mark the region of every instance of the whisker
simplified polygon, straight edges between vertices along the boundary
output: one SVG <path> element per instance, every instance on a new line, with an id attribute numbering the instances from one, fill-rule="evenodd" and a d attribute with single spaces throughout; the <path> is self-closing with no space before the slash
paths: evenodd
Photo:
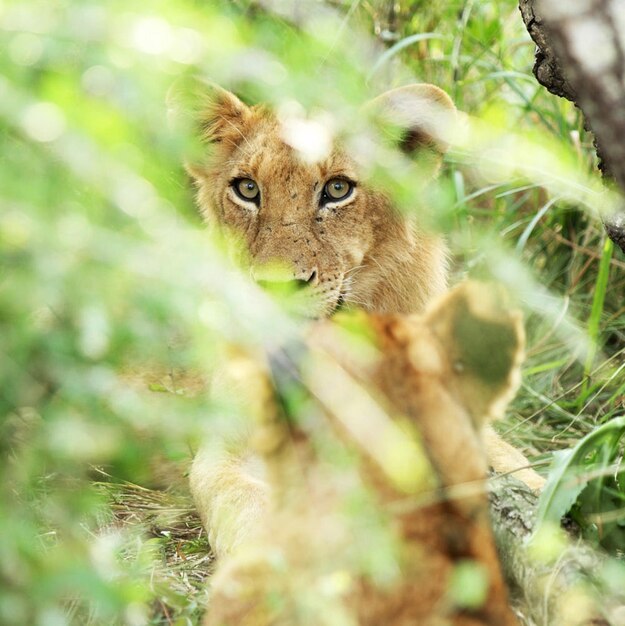
<path id="1" fill-rule="evenodd" d="M 381 264 L 376 258 L 371 256 L 370 258 L 369 256 L 369 260 L 373 261 L 380 269 L 384 269 L 383 268 Z"/>
<path id="2" fill-rule="evenodd" d="M 344 276 L 345 277 L 347 277 L 353 273 L 361 270 L 366 266 L 363 264 L 361 264 L 345 271 Z"/>
<path id="3" fill-rule="evenodd" d="M 353 297 L 354 296 L 344 295 L 343 298 L 344 302 L 348 304 L 354 304 L 361 307 L 366 308 L 368 306 L 366 302 L 360 300 Z"/>

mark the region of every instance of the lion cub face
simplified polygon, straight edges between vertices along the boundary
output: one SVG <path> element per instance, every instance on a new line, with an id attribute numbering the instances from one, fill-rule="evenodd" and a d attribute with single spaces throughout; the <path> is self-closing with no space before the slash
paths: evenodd
<path id="1" fill-rule="evenodd" d="M 287 142 L 284 128 L 277 116 L 262 106 L 249 107 L 229 92 L 217 88 L 211 93 L 209 103 L 201 117 L 203 139 L 212 147 L 205 166 L 189 168 L 197 183 L 199 205 L 207 220 L 237 234 L 244 245 L 253 275 L 260 283 L 290 283 L 298 309 L 313 317 L 329 316 L 342 302 L 352 302 L 371 309 L 377 308 L 370 295 L 383 283 L 394 282 L 391 256 L 418 254 L 411 227 L 393 208 L 385 196 L 369 187 L 362 179 L 356 161 L 337 144 L 313 163 Z M 434 97 L 445 106 L 453 108 L 446 95 L 430 85 L 411 87 L 421 89 L 419 103 Z M 432 134 L 420 129 L 409 128 L 421 145 L 432 142 Z"/>

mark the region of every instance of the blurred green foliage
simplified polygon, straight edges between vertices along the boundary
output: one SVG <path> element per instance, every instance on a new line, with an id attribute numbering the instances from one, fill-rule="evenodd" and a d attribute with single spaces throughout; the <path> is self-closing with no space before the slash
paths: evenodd
<path id="1" fill-rule="evenodd" d="M 616 251 L 603 261 L 604 294 L 594 292 L 604 236 L 591 206 L 600 203 L 591 144 L 577 112 L 539 87 L 530 72 L 533 49 L 512 0 L 481 2 L 243 2 L 183 0 L 140 3 L 75 0 L 0 0 L 0 546 L 0 623 L 10 625 L 195 623 L 204 600 L 202 582 L 208 572 L 207 547 L 187 499 L 182 505 L 145 488 L 168 482 L 185 484 L 177 463 L 186 460 L 199 438 L 232 411 L 193 391 L 186 373 L 212 371 L 225 344 L 264 345 L 291 322 L 231 267 L 220 246 L 201 226 L 182 161 L 198 153 L 179 94 L 190 75 L 209 77 L 254 101 L 299 101 L 308 111 L 330 110 L 347 135 L 357 106 L 382 89 L 411 80 L 437 83 L 487 129 L 451 154 L 445 174 L 424 201 L 414 190 L 410 168 L 373 163 L 376 174 L 402 207 L 429 203 L 439 227 L 449 233 L 457 273 L 492 274 L 513 285 L 529 311 L 531 341 L 524 389 L 509 421 L 509 435 L 534 455 L 574 444 L 579 437 L 622 410 L 625 389 L 620 374 L 625 344 L 623 297 L 625 259 Z M 581 388 L 585 321 L 593 308 L 591 336 L 599 348 Z M 151 393 L 144 392 L 144 372 L 152 372 Z"/>
<path id="2" fill-rule="evenodd" d="M 608 422 L 582 438 L 574 448 L 555 452 L 548 482 L 542 494 L 534 534 L 540 533 L 544 524 L 557 525 L 562 517 L 570 511 L 585 535 L 613 551 L 621 549 L 625 543 L 623 537 L 625 526 L 622 513 L 624 469 L 620 466 L 620 441 L 625 433 L 625 418 L 619 417 Z"/>

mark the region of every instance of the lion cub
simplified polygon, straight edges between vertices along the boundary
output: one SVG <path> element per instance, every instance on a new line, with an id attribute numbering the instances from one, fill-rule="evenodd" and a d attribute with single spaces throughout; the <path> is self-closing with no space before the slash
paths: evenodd
<path id="1" fill-rule="evenodd" d="M 322 406 L 324 429 L 317 428 L 307 407 L 307 424 L 285 420 L 276 403 L 267 402 L 273 386 L 265 377 L 264 409 L 256 424 L 256 440 L 271 483 L 272 499 L 255 540 L 222 561 L 212 582 L 212 597 L 204 626 L 320 626 L 338 624 L 365 626 L 514 626 L 518 623 L 510 608 L 489 521 L 488 501 L 483 488 L 488 468 L 479 437 L 481 422 L 500 416 L 519 383 L 524 334 L 519 315 L 502 309 L 492 291 L 477 283 L 465 283 L 436 301 L 422 317 L 372 314 L 358 320 L 376 351 L 365 367 L 357 365 L 353 344 L 341 334 L 341 322 L 321 322 L 311 336 L 299 375 Z M 380 550 L 373 540 L 363 549 L 353 548 L 361 517 L 346 513 L 357 485 L 363 483 L 374 496 L 378 508 L 386 513 L 384 524 L 397 543 L 394 552 L 396 571 L 382 581 L 363 571 L 361 552 Z M 360 392 L 372 406 L 362 420 L 352 420 L 349 407 L 334 401 L 335 395 L 309 381 L 330 368 L 338 376 L 342 371 L 361 385 Z M 453 594 L 456 567 L 468 565 L 483 587 L 477 600 L 465 604 Z M 341 442 L 357 462 L 330 468 L 323 451 L 332 438 Z M 374 429 L 379 447 L 394 442 L 381 457 L 366 439 Z M 387 417 L 372 418 L 378 409 Z"/>
<path id="2" fill-rule="evenodd" d="M 196 182 L 198 205 L 210 226 L 233 233 L 244 245 L 253 275 L 261 282 L 289 281 L 297 286 L 294 298 L 302 312 L 312 318 L 330 317 L 343 303 L 376 313 L 407 314 L 422 312 L 427 303 L 446 290 L 446 247 L 440 236 L 427 232 L 414 216 L 398 212 L 385 194 L 369 185 L 363 177 L 360 160 L 338 141 L 312 156 L 292 131 L 292 124 L 263 106 L 248 106 L 231 93 L 213 86 L 200 116 L 202 138 L 210 149 L 206 163 L 188 167 Z M 261 464 L 249 445 L 249 433 L 243 431 L 215 437 L 197 454 L 192 467 L 189 484 L 216 554 L 228 553 L 254 534 L 260 524 L 269 492 Z M 415 84 L 389 91 L 376 98 L 368 107 L 369 111 L 403 129 L 398 143 L 406 154 L 420 156 L 416 163 L 434 172 L 453 129 L 457 111 L 443 90 L 428 84 Z M 488 455 L 497 471 L 516 471 L 528 463 L 524 457 L 489 430 L 487 440 Z M 534 471 L 522 470 L 515 474 L 529 485 L 538 488 L 543 481 Z M 248 397 L 247 408 L 254 411 L 254 395 L 243 385 L 228 391 Z M 272 269 L 277 261 L 287 268 L 281 275 Z M 396 384 L 402 389 L 406 382 L 398 378 Z"/>

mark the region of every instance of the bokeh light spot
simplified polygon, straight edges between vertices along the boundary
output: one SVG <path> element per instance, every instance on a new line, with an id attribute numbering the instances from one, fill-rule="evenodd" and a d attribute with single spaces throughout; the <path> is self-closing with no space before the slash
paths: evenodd
<path id="1" fill-rule="evenodd" d="M 48 102 L 40 102 L 27 107 L 22 118 L 22 126 L 29 137 L 36 141 L 44 143 L 55 141 L 65 132 L 66 126 L 65 116 L 58 106 Z"/>
<path id="2" fill-rule="evenodd" d="M 161 18 L 152 16 L 140 18 L 135 24 L 132 34 L 132 44 L 138 50 L 147 54 L 158 55 L 162 54 L 168 51 L 173 42 L 173 35 L 171 27 L 167 21 Z"/>
<path id="3" fill-rule="evenodd" d="M 9 55 L 12 61 L 18 65 L 27 66 L 35 65 L 41 57 L 43 52 L 43 44 L 40 37 L 31 33 L 20 33 L 11 40 L 9 46 Z"/>

